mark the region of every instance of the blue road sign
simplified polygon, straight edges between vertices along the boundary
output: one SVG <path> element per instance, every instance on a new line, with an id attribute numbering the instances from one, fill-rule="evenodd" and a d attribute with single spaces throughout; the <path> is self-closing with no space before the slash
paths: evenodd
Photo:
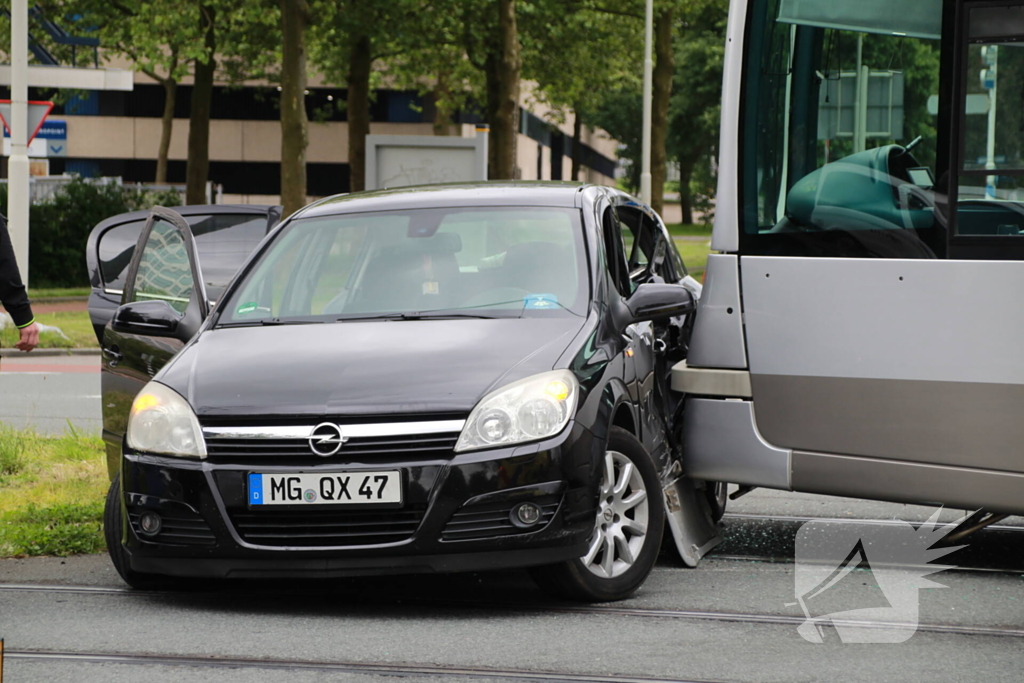
<path id="1" fill-rule="evenodd" d="M 36 137 L 51 140 L 55 140 L 66 141 L 67 137 L 67 125 L 66 121 L 54 120 L 45 120 L 36 136 Z"/>
<path id="2" fill-rule="evenodd" d="M 66 121 L 60 120 L 45 120 L 36 137 L 46 140 L 46 153 L 47 157 L 67 157 L 67 125 Z"/>
<path id="3" fill-rule="evenodd" d="M 67 157 L 67 125 L 66 121 L 60 120 L 50 120 L 48 119 L 43 122 L 35 138 L 46 140 L 46 157 Z M 8 130 L 4 127 L 4 138 L 10 137 Z"/>

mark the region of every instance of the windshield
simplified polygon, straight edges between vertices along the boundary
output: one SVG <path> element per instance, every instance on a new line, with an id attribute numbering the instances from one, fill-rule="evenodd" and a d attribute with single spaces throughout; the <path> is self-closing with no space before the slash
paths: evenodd
<path id="1" fill-rule="evenodd" d="M 442 317 L 446 315 L 502 317 L 583 315 L 589 298 L 579 209 L 512 207 L 413 209 L 409 210 L 341 215 L 294 220 L 283 230 L 247 274 L 226 306 L 220 324 L 255 323 L 307 320 L 315 322 L 380 317 Z"/>

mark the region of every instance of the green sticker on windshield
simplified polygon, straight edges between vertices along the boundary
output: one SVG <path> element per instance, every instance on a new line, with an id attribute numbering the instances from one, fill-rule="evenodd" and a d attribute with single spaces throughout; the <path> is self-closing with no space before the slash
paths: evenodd
<path id="1" fill-rule="evenodd" d="M 248 302 L 239 306 L 235 311 L 239 314 L 245 314 L 250 313 L 256 310 L 258 306 L 258 302 Z"/>

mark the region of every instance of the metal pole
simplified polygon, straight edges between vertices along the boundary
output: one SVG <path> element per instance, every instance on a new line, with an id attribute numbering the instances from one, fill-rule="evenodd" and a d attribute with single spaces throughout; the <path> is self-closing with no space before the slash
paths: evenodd
<path id="1" fill-rule="evenodd" d="M 867 95 L 867 81 L 869 77 L 866 73 L 867 70 L 863 64 L 863 48 L 864 34 L 858 34 L 856 68 L 856 76 L 855 87 L 856 91 L 854 112 L 854 130 L 853 134 L 854 154 L 866 150 L 866 139 Z"/>
<path id="2" fill-rule="evenodd" d="M 11 151 L 8 168 L 8 197 L 9 229 L 16 259 L 24 282 L 28 286 L 29 208 L 29 160 L 27 155 L 28 101 L 28 15 L 27 0 L 13 0 L 11 7 L 11 119 L 10 123 Z"/>
<path id="3" fill-rule="evenodd" d="M 992 82 L 992 86 L 989 92 L 989 105 L 987 127 L 986 154 L 986 170 L 992 171 L 998 168 L 995 159 L 996 113 L 998 69 L 998 47 L 994 45 L 987 46 L 987 51 L 991 51 L 991 56 L 988 60 Z M 986 176 L 985 199 L 996 200 L 996 186 L 998 178 L 994 173 Z"/>
<path id="4" fill-rule="evenodd" d="M 652 100 L 653 63 L 652 54 L 653 32 L 653 0 L 646 0 L 645 35 L 643 78 L 643 111 L 642 134 L 642 161 L 640 183 L 640 193 L 642 201 L 649 204 L 651 200 L 651 134 Z"/>

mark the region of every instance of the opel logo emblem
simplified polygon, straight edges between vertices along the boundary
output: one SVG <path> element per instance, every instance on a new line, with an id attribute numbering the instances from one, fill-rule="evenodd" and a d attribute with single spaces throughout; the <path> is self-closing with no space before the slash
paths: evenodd
<path id="1" fill-rule="evenodd" d="M 338 452 L 344 442 L 349 439 L 343 435 L 341 428 L 338 425 L 324 422 L 318 425 L 312 430 L 309 439 L 309 445 L 314 454 L 324 457 L 333 455 Z"/>

